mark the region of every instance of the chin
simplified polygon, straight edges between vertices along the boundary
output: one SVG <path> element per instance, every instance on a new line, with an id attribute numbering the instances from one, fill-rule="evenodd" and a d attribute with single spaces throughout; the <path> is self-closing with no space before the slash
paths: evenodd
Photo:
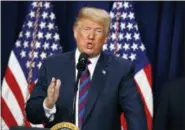
<path id="1" fill-rule="evenodd" d="M 92 55 L 93 53 L 93 51 L 91 50 L 84 50 L 83 52 L 89 55 Z"/>
<path id="2" fill-rule="evenodd" d="M 93 57 L 95 55 L 93 53 L 85 52 L 83 53 L 86 53 L 89 57 Z"/>
<path id="3" fill-rule="evenodd" d="M 83 52 L 85 53 L 90 57 L 95 57 L 96 55 L 92 49 L 84 49 Z"/>

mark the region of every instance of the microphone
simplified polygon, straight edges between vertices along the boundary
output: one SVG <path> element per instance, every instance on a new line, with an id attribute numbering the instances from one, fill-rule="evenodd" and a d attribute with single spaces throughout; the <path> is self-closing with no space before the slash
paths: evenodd
<path id="1" fill-rule="evenodd" d="M 78 71 L 76 83 L 75 81 L 74 93 L 73 104 L 73 109 L 72 113 L 73 121 L 74 125 L 76 122 L 76 117 L 75 119 L 76 113 L 76 100 L 78 88 L 79 80 L 83 71 L 84 71 L 87 65 L 88 59 L 88 55 L 85 53 L 81 53 L 78 60 L 77 66 L 76 66 Z"/>
<path id="2" fill-rule="evenodd" d="M 85 70 L 88 60 L 88 55 L 85 53 L 81 53 L 81 54 L 78 60 L 77 67 L 78 73 L 81 72 L 83 72 Z"/>

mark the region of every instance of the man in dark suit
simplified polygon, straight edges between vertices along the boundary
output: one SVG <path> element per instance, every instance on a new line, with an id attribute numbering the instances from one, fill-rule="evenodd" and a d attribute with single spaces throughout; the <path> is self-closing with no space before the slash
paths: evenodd
<path id="1" fill-rule="evenodd" d="M 185 78 L 182 78 L 166 84 L 161 95 L 159 104 L 157 107 L 157 111 L 154 118 L 154 130 L 185 130 Z"/>
<path id="2" fill-rule="evenodd" d="M 104 54 L 102 51 L 103 44 L 106 43 L 108 37 L 110 22 L 110 16 L 105 10 L 94 8 L 82 8 L 74 24 L 74 36 L 77 43 L 77 47 L 76 51 L 66 53 L 46 59 L 41 67 L 39 79 L 26 106 L 26 113 L 29 121 L 35 124 L 44 123 L 46 127 L 51 127 L 57 123 L 71 120 L 70 116 L 73 110 L 74 86 L 78 71 L 75 69 L 81 52 L 86 53 L 91 64 L 87 65 L 90 77 L 86 82 L 91 82 L 86 94 L 87 100 L 84 104 L 85 109 L 82 112 L 78 110 L 83 110 L 78 105 L 83 100 L 80 97 L 79 90 L 77 94 L 76 116 L 76 120 L 75 124 L 82 130 L 121 130 L 120 117 L 121 112 L 124 112 L 127 122 L 128 130 L 146 130 L 146 119 L 142 102 L 140 97 L 136 89 L 136 85 L 133 78 L 134 74 L 134 69 L 130 62 L 117 57 L 113 55 Z M 82 120 L 78 120 L 78 118 L 81 116 L 83 116 Z"/>

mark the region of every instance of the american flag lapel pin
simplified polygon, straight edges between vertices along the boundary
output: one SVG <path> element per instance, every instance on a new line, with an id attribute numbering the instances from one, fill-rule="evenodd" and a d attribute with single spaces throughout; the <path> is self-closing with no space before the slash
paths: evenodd
<path id="1" fill-rule="evenodd" d="M 104 71 L 103 69 L 102 72 L 105 76 L 106 72 L 105 69 Z"/>

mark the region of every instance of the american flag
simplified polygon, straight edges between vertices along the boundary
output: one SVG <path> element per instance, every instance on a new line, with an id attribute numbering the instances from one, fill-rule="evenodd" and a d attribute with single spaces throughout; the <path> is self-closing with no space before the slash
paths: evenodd
<path id="1" fill-rule="evenodd" d="M 2 85 L 1 106 L 2 104 L 1 124 L 2 124 L 1 128 L 4 130 L 8 130 L 12 126 L 19 126 L 38 127 L 33 125 L 26 120 L 24 108 L 25 108 L 25 104 L 35 83 L 37 82 L 39 69 L 41 67 L 43 59 L 47 58 L 46 57 L 60 53 L 62 49 L 59 43 L 60 38 L 57 32 L 57 28 L 55 25 L 55 15 L 52 11 L 52 6 L 50 2 L 43 2 L 37 1 L 39 2 L 30 2 L 30 3 L 26 17 L 20 33 L 13 49 L 10 55 L 8 64 L 3 81 Z M 41 128 L 44 125 L 40 125 Z"/>
<path id="2" fill-rule="evenodd" d="M 153 105 L 152 86 L 151 64 L 150 63 L 146 56 L 145 47 L 143 43 L 142 42 L 136 21 L 133 9 L 132 2 L 128 2 L 126 1 L 124 2 L 115 2 L 113 3 L 113 7 L 110 13 L 111 18 L 112 20 L 110 30 L 110 34 L 108 39 L 108 43 L 103 46 L 103 50 L 108 53 L 112 53 L 127 60 L 130 60 L 135 66 L 135 74 L 134 78 L 137 85 L 137 88 L 141 96 L 144 103 L 145 111 L 147 119 L 147 122 L 148 130 L 152 130 Z M 123 113 L 121 117 L 121 119 L 122 129 L 126 130 L 127 129 L 126 122 L 124 118 Z"/>

